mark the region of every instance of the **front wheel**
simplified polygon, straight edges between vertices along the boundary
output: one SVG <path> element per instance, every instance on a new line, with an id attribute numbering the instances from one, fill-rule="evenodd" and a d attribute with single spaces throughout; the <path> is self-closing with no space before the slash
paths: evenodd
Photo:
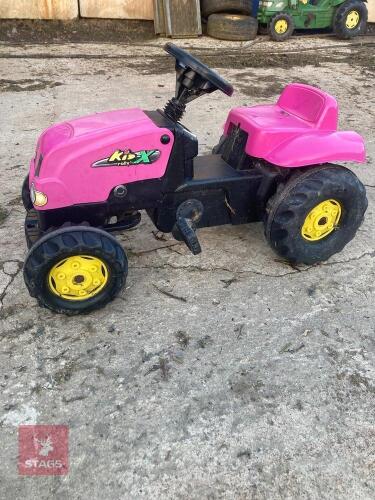
<path id="1" fill-rule="evenodd" d="M 311 264 L 327 260 L 331 256 L 341 251 L 354 237 L 363 220 L 368 205 L 365 188 L 354 173 L 344 167 L 327 164 L 301 171 L 293 175 L 283 188 L 279 190 L 268 202 L 265 220 L 265 235 L 272 248 L 282 257 L 290 262 L 297 263 Z"/>
<path id="2" fill-rule="evenodd" d="M 269 34 L 271 38 L 275 41 L 284 41 L 291 37 L 295 29 L 295 25 L 292 16 L 286 13 L 282 13 L 276 14 L 271 20 L 268 27 Z"/>
<path id="3" fill-rule="evenodd" d="M 26 258 L 24 266 L 24 279 L 31 296 L 36 297 L 40 305 L 56 312 L 70 314 L 86 313 L 102 307 L 118 295 L 125 283 L 128 269 L 128 261 L 124 250 L 114 237 L 99 229 L 76 226 L 56 230 L 44 236 L 32 246 Z"/>

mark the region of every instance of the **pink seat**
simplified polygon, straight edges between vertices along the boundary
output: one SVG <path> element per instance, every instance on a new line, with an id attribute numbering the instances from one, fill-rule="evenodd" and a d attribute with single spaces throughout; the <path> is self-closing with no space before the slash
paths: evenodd
<path id="1" fill-rule="evenodd" d="M 230 133 L 231 127 L 240 125 L 241 129 L 248 133 L 249 139 L 245 151 L 252 156 L 263 157 L 267 151 L 274 149 L 285 140 L 308 132 L 312 133 L 320 131 L 337 131 L 338 109 L 336 100 L 328 94 L 314 87 L 295 83 L 287 86 L 282 93 L 276 104 L 236 108 L 232 110 L 227 121 L 225 133 Z"/>
<path id="2" fill-rule="evenodd" d="M 314 87 L 295 83 L 287 86 L 283 91 L 276 104 L 272 105 L 263 105 L 248 107 L 238 108 L 232 111 L 233 115 L 240 115 L 242 124 L 241 128 L 246 130 L 247 127 L 272 133 L 284 133 L 308 128 L 333 131 L 337 130 L 338 118 L 338 108 L 336 100 L 328 94 Z"/>
<path id="3" fill-rule="evenodd" d="M 290 167 L 313 164 L 322 160 L 331 161 L 336 158 L 351 161 L 363 161 L 364 155 L 364 148 L 363 141 L 357 134 L 350 132 L 338 132 L 338 106 L 336 101 L 333 97 L 317 88 L 302 84 L 295 83 L 287 86 L 282 93 L 276 104 L 234 108 L 229 115 L 224 130 L 224 135 L 229 135 L 234 127 L 239 127 L 249 135 L 245 148 L 246 153 L 253 157 L 262 158 L 276 165 Z"/>
<path id="4" fill-rule="evenodd" d="M 317 88 L 301 84 L 290 84 L 284 90 L 279 98 L 275 107 L 278 107 L 291 116 L 303 121 L 307 125 L 312 126 L 321 130 L 328 130 L 333 131 L 337 130 L 338 120 L 338 106 L 336 101 L 333 97 Z"/>

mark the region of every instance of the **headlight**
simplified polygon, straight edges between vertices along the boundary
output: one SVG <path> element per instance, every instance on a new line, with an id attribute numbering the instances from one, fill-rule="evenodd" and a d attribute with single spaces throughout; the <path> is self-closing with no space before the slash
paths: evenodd
<path id="1" fill-rule="evenodd" d="M 39 191 L 35 190 L 34 184 L 32 184 L 30 190 L 30 194 L 31 202 L 32 202 L 34 206 L 41 207 L 46 205 L 48 201 L 47 195 Z"/>

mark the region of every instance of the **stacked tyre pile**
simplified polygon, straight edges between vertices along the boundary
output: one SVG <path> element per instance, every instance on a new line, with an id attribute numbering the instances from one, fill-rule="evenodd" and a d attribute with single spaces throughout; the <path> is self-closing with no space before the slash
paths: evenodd
<path id="1" fill-rule="evenodd" d="M 207 20 L 207 34 L 212 37 L 224 40 L 243 41 L 252 40 L 256 38 L 258 27 L 257 19 L 251 16 L 252 12 L 252 0 L 201 0 L 202 17 Z"/>

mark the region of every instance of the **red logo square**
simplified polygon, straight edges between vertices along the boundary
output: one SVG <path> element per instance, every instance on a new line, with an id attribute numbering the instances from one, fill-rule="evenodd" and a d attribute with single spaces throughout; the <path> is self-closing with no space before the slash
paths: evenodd
<path id="1" fill-rule="evenodd" d="M 21 425 L 18 430 L 19 446 L 18 471 L 20 475 L 66 475 L 68 471 L 68 427 L 64 425 Z"/>

